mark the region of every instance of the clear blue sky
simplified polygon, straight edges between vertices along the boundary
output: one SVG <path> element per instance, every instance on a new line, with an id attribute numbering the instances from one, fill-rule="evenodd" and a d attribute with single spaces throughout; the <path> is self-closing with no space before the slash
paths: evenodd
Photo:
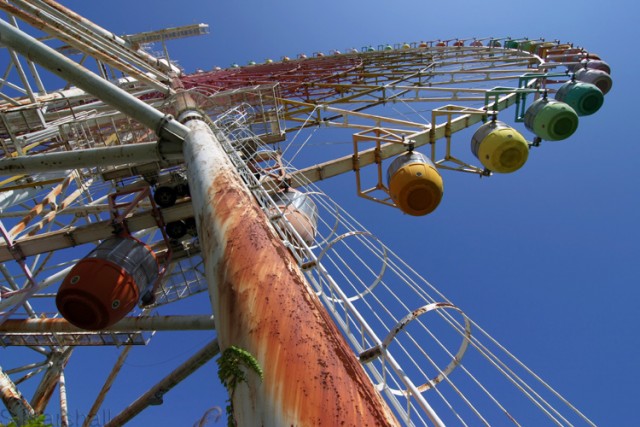
<path id="1" fill-rule="evenodd" d="M 639 40 L 637 2 L 612 0 L 604 4 L 542 0 L 537 2 L 477 1 L 438 2 L 394 0 L 305 2 L 301 1 L 130 1 L 112 0 L 108 2 L 68 1 L 62 3 L 120 35 L 200 22 L 209 23 L 211 35 L 169 44 L 170 54 L 188 71 L 299 54 L 397 42 L 486 36 L 541 37 L 572 42 L 598 54 L 611 65 L 614 85 L 599 113 L 583 119 L 577 132 L 567 141 L 547 144 L 535 153 L 525 167 L 516 173 L 486 179 L 444 172 L 445 198 L 437 211 L 426 218 L 413 218 L 356 197 L 352 177 L 330 194 L 467 313 L 600 426 L 637 426 L 637 384 L 640 380 L 640 366 L 637 362 L 640 288 L 639 241 L 640 177 L 636 169 L 640 154 L 634 105 L 640 94 L 634 79 L 637 62 L 634 44 Z M 209 406 L 224 406 L 225 393 L 218 384 L 213 362 L 165 396 L 165 405 L 149 409 L 129 424 L 135 426 L 191 426 Z M 162 375 L 210 339 L 203 333 L 155 337 L 154 347 L 135 350 L 127 365 L 138 377 Z M 93 365 L 87 363 L 82 372 L 68 370 L 69 404 L 86 413 L 101 380 L 87 379 Z M 134 384 L 108 399 L 104 407 L 115 416 L 126 402 L 144 390 L 142 385 Z M 107 357 L 100 349 L 78 349 L 91 355 L 97 365 Z M 204 299 L 200 311 L 207 312 Z M 427 245 L 428 255 L 419 250 Z"/>

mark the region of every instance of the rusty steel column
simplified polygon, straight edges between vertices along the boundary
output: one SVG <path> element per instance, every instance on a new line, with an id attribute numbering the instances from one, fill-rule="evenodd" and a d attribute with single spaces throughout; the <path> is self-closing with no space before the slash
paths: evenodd
<path id="1" fill-rule="evenodd" d="M 12 418 L 16 419 L 19 425 L 34 417 L 36 413 L 19 391 L 13 382 L 4 371 L 0 368 L 0 396 L 8 411 Z"/>
<path id="2" fill-rule="evenodd" d="M 221 349 L 234 345 L 249 351 L 257 360 L 264 372 L 263 382 L 253 373 L 248 373 L 249 381 L 238 386 L 234 398 L 235 416 L 239 426 L 303 426 L 332 425 L 351 426 L 396 425 L 395 419 L 365 373 L 354 354 L 305 280 L 294 259 L 282 243 L 237 173 L 208 125 L 194 111 L 181 114 L 182 122 L 191 129 L 183 145 L 191 195 Z"/>
<path id="3" fill-rule="evenodd" d="M 61 419 L 60 427 L 69 427 L 68 410 L 67 397 L 66 386 L 66 382 L 65 378 L 64 371 L 61 371 L 59 377 L 59 386 L 60 408 L 60 421 Z"/>
<path id="4" fill-rule="evenodd" d="M 31 399 L 31 404 L 36 414 L 42 414 L 46 408 L 53 393 L 56 386 L 59 383 L 60 375 L 68 362 L 73 351 L 73 347 L 64 347 L 63 350 L 55 350 L 50 356 L 49 360 L 52 364 L 46 372 L 40 383 L 36 389 Z"/>

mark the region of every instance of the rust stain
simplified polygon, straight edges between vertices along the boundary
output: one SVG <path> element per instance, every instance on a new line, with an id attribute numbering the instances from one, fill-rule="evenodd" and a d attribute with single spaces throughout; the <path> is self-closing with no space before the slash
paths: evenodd
<path id="1" fill-rule="evenodd" d="M 237 345 L 250 351 L 258 360 L 264 371 L 264 383 L 255 378 L 246 399 L 238 398 L 242 393 L 236 393 L 236 406 L 249 405 L 254 414 L 257 407 L 262 407 L 263 424 L 284 424 L 318 426 L 358 426 L 395 425 L 396 421 L 374 388 L 349 346 L 300 273 L 291 255 L 276 236 L 259 208 L 233 175 L 222 171 L 214 178 L 208 194 L 213 214 L 202 222 L 223 251 L 219 260 L 217 293 L 214 297 L 219 339 L 222 347 Z M 271 396 L 265 400 L 261 396 Z"/>
<path id="2" fill-rule="evenodd" d="M 16 418 L 21 421 L 24 421 L 26 417 L 32 417 L 35 413 L 33 409 L 4 372 L 0 370 L 0 398 L 8 410 L 11 416 Z"/>
<path id="3" fill-rule="evenodd" d="M 38 389 L 32 397 L 31 404 L 36 414 L 42 414 L 46 408 L 55 390 L 56 385 L 59 383 L 60 374 L 66 366 L 73 351 L 72 347 L 62 352 L 56 352 L 51 355 L 49 360 L 53 362 L 53 366 L 48 369 L 43 378 Z"/>

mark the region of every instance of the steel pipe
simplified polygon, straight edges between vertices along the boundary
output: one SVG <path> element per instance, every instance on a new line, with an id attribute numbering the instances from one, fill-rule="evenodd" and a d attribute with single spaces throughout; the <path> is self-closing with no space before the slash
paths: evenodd
<path id="1" fill-rule="evenodd" d="M 59 377 L 59 387 L 60 409 L 60 418 L 61 422 L 60 427 L 69 427 L 68 410 L 68 406 L 66 386 L 64 371 L 61 371 Z"/>
<path id="2" fill-rule="evenodd" d="M 150 86 L 163 93 L 168 92 L 168 87 L 157 79 L 148 75 L 134 67 L 131 63 L 140 61 L 131 61 L 132 58 L 128 58 L 129 62 L 121 60 L 118 56 L 126 57 L 130 55 L 125 54 L 115 55 L 111 52 L 105 51 L 104 46 L 100 47 L 100 45 L 88 40 L 86 36 L 73 31 L 69 31 L 71 27 L 60 23 L 55 19 L 51 19 L 51 14 L 46 12 L 41 5 L 37 6 L 23 0 L 13 0 L 13 5 L 7 4 L 7 2 L 0 2 L 0 8 L 9 14 L 16 16 L 28 23 L 32 26 L 49 34 L 106 64 L 110 65 L 116 69 L 136 77 L 136 79 Z M 161 75 L 158 77 L 166 79 L 168 77 Z M 157 70 L 155 74 L 161 74 Z"/>
<path id="3" fill-rule="evenodd" d="M 157 142 L 144 143 L 87 149 L 12 157 L 5 157 L 0 159 L 0 174 L 30 174 L 58 170 L 68 170 L 87 167 L 89 164 L 93 167 L 102 166 L 114 166 L 143 161 L 178 160 L 182 158 L 182 152 L 174 150 L 161 151 L 161 147 Z"/>
<path id="4" fill-rule="evenodd" d="M 3 20 L 0 20 L 0 43 L 11 48 L 44 67 L 61 78 L 72 83 L 95 96 L 130 117 L 138 121 L 148 128 L 153 130 L 161 139 L 177 142 L 181 142 L 188 131 L 185 126 L 116 86 L 93 73 Z"/>
<path id="5" fill-rule="evenodd" d="M 49 402 L 55 390 L 56 385 L 59 383 L 60 375 L 66 366 L 74 349 L 73 347 L 64 347 L 63 350 L 54 350 L 49 357 L 50 366 L 44 375 L 33 395 L 31 400 L 31 404 L 36 414 L 42 414 Z"/>
<path id="6" fill-rule="evenodd" d="M 238 175 L 212 131 L 204 121 L 195 119 L 193 111 L 183 113 L 191 130 L 184 143 L 185 155 L 192 200 L 218 333 L 222 349 L 234 345 L 245 349 L 255 357 L 265 373 L 263 381 L 255 374 L 248 373 L 248 383 L 237 386 L 234 396 L 235 417 L 238 425 L 282 426 L 289 425 L 395 425 L 396 421 L 335 325 L 305 280 L 292 255 L 285 247 Z"/>
<path id="7" fill-rule="evenodd" d="M 170 315 L 168 316 L 126 317 L 117 323 L 109 327 L 102 330 L 102 332 L 158 331 L 191 330 L 211 330 L 215 329 L 215 325 L 213 316 L 205 315 Z M 0 333 L 68 333 L 87 332 L 75 326 L 61 318 L 55 318 L 43 319 L 35 318 L 22 320 L 12 319 L 7 319 L 4 323 L 0 325 Z"/>
<path id="8" fill-rule="evenodd" d="M 18 242 L 14 243 L 14 247 L 18 249 L 24 258 L 38 254 L 81 245 L 110 237 L 113 233 L 113 227 L 110 220 L 107 220 L 77 227 L 73 226 L 63 229 L 31 237 L 24 237 Z M 165 223 L 188 218 L 193 216 L 191 204 L 183 201 L 171 207 L 162 209 L 163 216 Z M 135 214 L 127 219 L 129 231 L 134 232 L 158 226 L 151 211 L 146 211 L 139 214 Z M 8 245 L 0 240 L 0 263 L 13 259 L 13 255 Z M 0 311 L 6 302 L 15 297 L 10 297 L 0 302 Z M 44 282 L 50 284 L 54 283 L 49 276 Z M 39 286 L 38 290 L 42 289 L 47 286 Z M 60 277 L 55 274 L 59 281 L 64 276 Z"/>
<path id="9" fill-rule="evenodd" d="M 5 372 L 0 369 L 0 397 L 8 410 L 12 418 L 15 418 L 21 426 L 26 421 L 35 416 L 35 412 L 34 410 L 25 399 Z"/>
<path id="10" fill-rule="evenodd" d="M 119 48 L 121 47 L 132 52 L 149 65 L 164 72 L 180 74 L 181 70 L 177 67 L 167 61 L 160 60 L 141 49 L 135 49 L 129 42 L 82 16 L 69 9 L 57 2 L 50 0 L 43 0 L 38 3 L 47 5 L 56 10 L 66 17 L 65 23 L 76 26 L 78 23 L 80 27 L 85 27 L 93 33 L 111 42 Z M 119 51 L 124 49 L 118 49 Z"/>
<path id="11" fill-rule="evenodd" d="M 122 368 L 133 346 L 126 346 L 119 356 L 97 397 L 84 420 L 82 427 L 89 427 L 94 423 L 92 423 L 106 397 Z"/>
<path id="12" fill-rule="evenodd" d="M 214 339 L 185 362 L 160 381 L 137 399 L 130 405 L 108 422 L 104 427 L 115 427 L 122 426 L 150 405 L 162 404 L 162 396 L 214 357 L 220 352 L 220 348 L 217 339 Z"/>

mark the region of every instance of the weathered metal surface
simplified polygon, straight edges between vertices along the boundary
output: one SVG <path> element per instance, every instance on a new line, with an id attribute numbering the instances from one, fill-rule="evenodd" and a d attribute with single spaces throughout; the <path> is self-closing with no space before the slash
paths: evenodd
<path id="1" fill-rule="evenodd" d="M 165 159 L 174 160 L 182 158 L 178 153 L 161 152 L 158 143 L 141 143 L 130 145 L 120 145 L 112 147 L 103 147 L 78 151 L 59 152 L 15 157 L 7 157 L 0 159 L 0 174 L 32 174 L 57 170 L 66 170 L 83 167 L 88 164 L 95 166 L 115 166 L 127 164 L 137 161 L 159 161 Z"/>
<path id="2" fill-rule="evenodd" d="M 152 130 L 163 140 L 180 143 L 188 130 L 171 117 L 166 115 L 104 79 L 92 73 L 34 38 L 10 25 L 4 21 L 0 19 L 0 42 L 39 64 L 53 73 L 92 94 L 108 104 Z"/>
<path id="3" fill-rule="evenodd" d="M 35 413 L 33 409 L 22 395 L 17 389 L 15 385 L 7 375 L 5 372 L 0 369 L 0 397 L 8 410 L 11 417 L 17 419 L 20 424 L 35 415 Z"/>
<path id="4" fill-rule="evenodd" d="M 327 179 L 353 170 L 354 155 L 348 155 L 292 172 L 290 177 L 292 187 L 300 187 L 309 183 Z M 482 116 L 477 114 L 466 114 L 462 110 L 459 116 L 452 119 L 450 123 L 445 121 L 428 129 L 406 134 L 406 139 L 412 141 L 415 147 L 423 146 L 432 142 L 446 137 L 447 133 L 453 133 L 470 127 L 482 120 Z M 393 157 L 406 151 L 406 147 L 401 144 L 386 142 L 379 149 L 375 147 L 359 151 L 357 155 L 358 164 L 360 168 L 374 164 L 379 161 Z M 494 105 L 494 109 L 499 111 L 508 108 L 516 102 L 517 98 L 515 94 L 506 96 Z"/>
<path id="5" fill-rule="evenodd" d="M 150 405 L 162 404 L 162 396 L 214 357 L 221 351 L 217 339 L 214 339 L 168 375 L 153 386 L 120 413 L 111 419 L 104 427 L 117 427 L 125 424 L 143 410 Z"/>
<path id="6" fill-rule="evenodd" d="M 60 375 L 68 362 L 73 350 L 70 346 L 64 349 L 65 350 L 52 352 L 49 359 L 51 365 L 42 379 L 31 399 L 31 404 L 36 414 L 42 414 L 48 404 L 57 384 L 59 383 Z"/>
<path id="7" fill-rule="evenodd" d="M 88 413 L 84 420 L 82 427 L 88 427 L 92 425 L 94 419 L 112 386 L 124 364 L 132 347 L 133 346 L 128 346 L 122 351 L 113 367 Z"/>
<path id="8" fill-rule="evenodd" d="M 113 226 L 111 220 L 107 220 L 79 227 L 72 226 L 64 229 L 29 237 L 24 237 L 14 243 L 25 257 L 56 250 L 73 247 L 83 244 L 110 237 L 113 233 Z M 187 201 L 180 201 L 173 206 L 161 210 L 165 223 L 193 217 L 191 204 Z M 157 226 L 152 210 L 133 215 L 126 220 L 129 231 L 133 232 Z M 13 259 L 9 246 L 0 239 L 0 263 Z"/>
<path id="9" fill-rule="evenodd" d="M 60 427 L 69 427 L 68 411 L 68 407 L 66 387 L 66 383 L 65 378 L 64 371 L 61 371 L 59 377 L 59 386 L 60 408 L 60 421 L 61 419 Z"/>
<path id="10" fill-rule="evenodd" d="M 123 71 L 163 93 L 167 92 L 168 88 L 154 77 L 149 76 L 132 66 L 129 62 L 136 62 L 131 56 L 127 50 L 119 49 L 118 55 L 111 51 L 118 46 L 112 43 L 110 50 L 103 44 L 97 43 L 96 39 L 90 40 L 85 32 L 69 32 L 70 27 L 56 20 L 47 19 L 50 13 L 44 12 L 42 4 L 37 6 L 21 0 L 13 0 L 16 6 L 7 4 L 7 2 L 0 2 L 0 9 L 17 17 L 33 26 L 65 42 L 119 70 Z M 118 56 L 127 57 L 129 63 L 121 60 Z M 155 69 L 156 74 L 160 74 L 159 78 L 164 77 L 159 70 Z"/>
<path id="11" fill-rule="evenodd" d="M 66 176 L 62 183 L 59 184 L 52 188 L 48 195 L 44 197 L 41 202 L 35 205 L 25 217 L 14 226 L 8 233 L 11 238 L 13 238 L 19 233 L 26 228 L 30 221 L 40 215 L 47 205 L 50 205 L 56 202 L 56 198 L 67 189 L 72 180 L 77 178 L 77 173 L 73 171 L 68 175 Z M 1 166 L 0 170 L 2 170 Z"/>
<path id="12" fill-rule="evenodd" d="M 395 424 L 395 420 L 368 378 L 349 347 L 305 281 L 291 255 L 285 248 L 237 175 L 208 126 L 200 120 L 191 120 L 186 124 L 192 129 L 185 141 L 185 159 L 187 163 L 192 200 L 194 208 L 221 348 L 233 345 L 246 349 L 255 356 L 264 371 L 264 381 L 250 373 L 248 384 L 242 384 L 235 391 L 234 405 L 238 425 L 254 426 L 313 425 L 334 425 L 355 426 Z"/>
<path id="13" fill-rule="evenodd" d="M 168 316 L 130 317 L 126 317 L 117 323 L 100 331 L 107 332 L 150 331 L 191 330 L 211 330 L 215 328 L 214 320 L 212 316 L 204 315 L 170 315 Z M 7 319 L 4 323 L 0 325 L 0 334 L 5 333 L 45 333 L 58 332 L 62 333 L 83 332 L 85 331 L 73 325 L 61 318 L 51 318 L 47 319 L 35 318 L 33 319 Z"/>
<path id="14" fill-rule="evenodd" d="M 115 47 L 124 46 L 128 49 L 136 49 L 127 42 L 127 41 L 107 30 L 101 27 L 84 17 L 56 2 L 51 0 L 43 0 L 44 3 L 65 15 L 70 19 L 66 22 L 72 23 L 76 22 L 85 27 L 89 27 L 93 33 L 106 39 L 113 42 Z M 140 48 L 133 52 L 148 64 L 159 70 L 168 72 L 181 73 L 180 69 L 174 65 L 154 57 Z"/>

